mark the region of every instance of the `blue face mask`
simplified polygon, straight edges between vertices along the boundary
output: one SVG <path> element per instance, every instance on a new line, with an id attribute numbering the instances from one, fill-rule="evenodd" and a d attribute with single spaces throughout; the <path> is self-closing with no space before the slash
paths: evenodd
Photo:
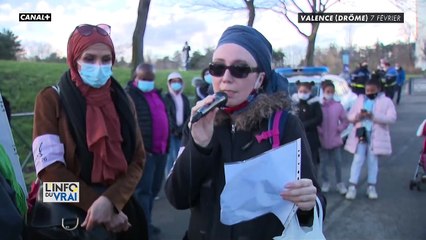
<path id="1" fill-rule="evenodd" d="M 109 78 L 111 77 L 112 73 L 112 64 L 107 64 L 103 65 L 93 64 L 84 63 L 80 64 L 81 68 L 79 72 L 80 75 L 84 83 L 94 88 L 99 88 L 105 85 Z"/>
<path id="2" fill-rule="evenodd" d="M 170 85 L 172 89 L 172 90 L 177 91 L 181 90 L 182 88 L 182 83 L 176 82 L 172 83 Z"/>
<path id="3" fill-rule="evenodd" d="M 204 76 L 205 81 L 209 84 L 212 84 L 212 80 L 213 80 L 211 75 L 209 74 L 208 74 Z"/>
<path id="4" fill-rule="evenodd" d="M 365 108 L 368 112 L 372 112 L 374 105 L 375 101 L 367 98 L 366 100 L 365 98 L 364 106 L 364 110 Z"/>
<path id="5" fill-rule="evenodd" d="M 141 91 L 145 92 L 149 92 L 153 90 L 154 88 L 154 81 L 138 80 L 138 82 L 137 86 Z"/>

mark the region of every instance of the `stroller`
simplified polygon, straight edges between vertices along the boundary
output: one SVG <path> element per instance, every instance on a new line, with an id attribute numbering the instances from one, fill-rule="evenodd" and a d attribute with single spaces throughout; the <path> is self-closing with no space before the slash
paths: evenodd
<path id="1" fill-rule="evenodd" d="M 414 175 L 413 179 L 410 182 L 409 187 L 411 191 L 415 186 L 419 192 L 421 189 L 420 187 L 421 183 L 426 183 L 426 119 L 425 119 L 421 125 L 419 127 L 416 135 L 419 137 L 424 137 L 425 139 L 424 140 L 423 149 L 421 150 L 419 159 Z"/>

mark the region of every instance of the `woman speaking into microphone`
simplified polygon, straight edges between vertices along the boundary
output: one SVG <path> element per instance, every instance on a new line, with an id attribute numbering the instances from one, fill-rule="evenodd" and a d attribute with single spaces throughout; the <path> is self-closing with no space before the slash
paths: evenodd
<path id="1" fill-rule="evenodd" d="M 220 220 L 221 209 L 220 197 L 225 185 L 224 164 L 246 160 L 270 150 L 272 146 L 268 139 L 258 142 L 255 136 L 264 131 L 268 131 L 268 120 L 276 111 L 290 111 L 291 104 L 284 91 L 277 91 L 277 86 L 287 81 L 271 69 L 272 46 L 266 38 L 254 28 L 237 25 L 228 28 L 222 35 L 214 52 L 212 62 L 209 66 L 209 71 L 213 78 L 214 94 L 198 102 L 192 109 L 192 117 L 204 112 L 203 116 L 189 124 L 184 138 L 187 139 L 166 182 L 166 194 L 170 203 L 177 209 L 191 209 L 190 223 L 184 239 L 196 240 L 231 239 L 245 239 L 250 240 L 271 239 L 282 234 L 284 227 L 280 220 L 270 212 L 250 220 L 231 225 L 225 225 Z M 288 113 L 279 144 L 285 144 L 300 138 L 302 143 L 301 170 L 301 179 L 282 186 L 281 199 L 296 203 L 298 208 L 297 215 L 301 225 L 311 225 L 317 194 L 325 210 L 325 200 L 321 194 L 313 172 L 311 156 L 303 126 L 298 118 Z M 214 109 L 205 112 L 206 106 L 219 102 L 223 93 L 227 94 L 227 100 L 224 107 Z"/>

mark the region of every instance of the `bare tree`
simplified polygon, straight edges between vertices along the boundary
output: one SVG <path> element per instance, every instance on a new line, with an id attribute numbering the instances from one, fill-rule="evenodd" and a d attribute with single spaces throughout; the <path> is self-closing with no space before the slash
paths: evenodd
<path id="1" fill-rule="evenodd" d="M 398 8 L 404 12 L 409 12 L 407 11 L 415 12 L 416 8 L 415 4 L 415 0 L 389 0 L 390 4 L 391 3 Z"/>
<path id="2" fill-rule="evenodd" d="M 249 13 L 248 21 L 247 25 L 252 27 L 254 22 L 255 16 L 255 11 L 254 0 L 242 0 L 245 2 L 247 9 Z"/>
<path id="3" fill-rule="evenodd" d="M 254 22 L 256 14 L 256 9 L 258 8 L 267 9 L 272 7 L 277 4 L 275 1 L 261 0 L 256 0 L 257 5 L 254 0 L 243 0 L 240 2 L 225 0 L 211 0 L 199 1 L 195 0 L 191 2 L 191 6 L 187 7 L 202 7 L 202 9 L 207 8 L 211 8 L 220 10 L 233 12 L 238 11 L 244 11 L 244 10 L 248 11 L 248 17 L 247 26 L 253 27 Z"/>
<path id="4" fill-rule="evenodd" d="M 316 38 L 320 23 L 318 22 L 311 22 L 311 29 L 310 34 L 304 33 L 296 23 L 297 20 L 293 20 L 294 18 L 290 16 L 292 15 L 297 17 L 298 13 L 322 13 L 326 12 L 329 8 L 341 0 L 329 1 L 331 0 L 306 0 L 306 6 L 310 6 L 305 10 L 300 3 L 301 1 L 291 0 L 278 0 L 280 4 L 278 8 L 272 9 L 276 12 L 281 13 L 292 26 L 304 37 L 308 40 L 308 44 L 305 59 L 305 65 L 309 66 L 313 66 L 314 62 L 315 44 Z"/>
<path id="5" fill-rule="evenodd" d="M 144 47 L 144 36 L 146 28 L 147 21 L 149 9 L 150 4 L 151 0 L 140 0 L 139 2 L 138 11 L 138 15 L 136 24 L 135 29 L 133 35 L 133 40 L 132 63 L 132 74 L 136 68 L 139 63 L 143 63 L 144 61 L 143 51 Z"/>

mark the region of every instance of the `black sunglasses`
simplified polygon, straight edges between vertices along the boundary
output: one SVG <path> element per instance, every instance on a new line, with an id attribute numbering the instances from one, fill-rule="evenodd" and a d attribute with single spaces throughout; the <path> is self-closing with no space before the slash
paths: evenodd
<path id="1" fill-rule="evenodd" d="M 228 69 L 233 77 L 238 78 L 245 78 L 251 73 L 255 72 L 259 72 L 259 69 L 256 67 L 251 67 L 245 64 L 242 64 L 238 65 L 238 64 L 227 66 L 225 64 L 219 63 L 210 63 L 209 66 L 209 73 L 213 76 L 218 77 L 222 77 L 227 69 Z"/>
<path id="2" fill-rule="evenodd" d="M 92 25 L 88 24 L 84 24 L 77 26 L 76 29 L 82 36 L 89 36 L 95 31 L 96 31 L 103 36 L 107 36 L 110 35 L 111 31 L 111 27 L 109 25 L 105 24 Z"/>

